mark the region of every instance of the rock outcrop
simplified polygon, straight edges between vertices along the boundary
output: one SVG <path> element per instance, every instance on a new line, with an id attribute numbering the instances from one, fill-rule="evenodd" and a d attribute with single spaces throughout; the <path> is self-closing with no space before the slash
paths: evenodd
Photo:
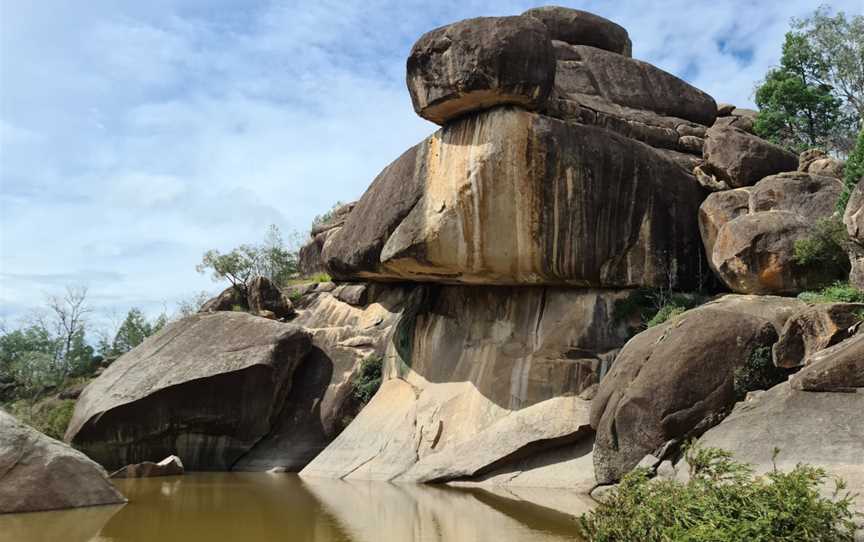
<path id="1" fill-rule="evenodd" d="M 791 387 L 796 390 L 822 392 L 854 392 L 864 388 L 864 327 L 859 320 L 857 335 L 831 347 L 817 352 L 809 356 L 805 361 L 805 367 L 790 379 Z"/>
<path id="2" fill-rule="evenodd" d="M 588 428 L 587 401 L 577 395 L 588 392 L 630 333 L 627 324 L 614 319 L 615 302 L 626 297 L 627 293 L 534 287 L 429 286 L 424 286 L 425 298 L 400 320 L 385 358 L 386 380 L 369 405 L 300 475 L 338 478 L 441 481 L 470 479 L 508 472 L 514 481 L 551 478 L 540 461 L 532 465 L 530 459 L 546 454 L 558 463 L 576 462 L 589 463 L 591 434 Z M 575 483 L 573 476 L 580 476 L 582 485 L 593 486 L 593 472 L 587 471 L 564 473 L 560 470 L 562 483 Z"/>
<path id="3" fill-rule="evenodd" d="M 313 225 L 310 232 L 310 240 L 299 250 L 297 268 L 301 276 L 309 277 L 325 271 L 324 263 L 321 257 L 324 245 L 331 235 L 343 226 L 348 216 L 357 202 L 352 202 L 335 207 L 325 219 Z"/>
<path id="4" fill-rule="evenodd" d="M 818 352 L 845 340 L 855 333 L 858 323 L 864 319 L 864 303 L 827 303 L 810 307 L 796 314 L 788 320 L 781 333 L 778 342 L 772 347 L 774 364 L 779 367 L 788 368 L 800 367 L 808 363 L 808 359 Z"/>
<path id="5" fill-rule="evenodd" d="M 735 292 L 753 294 L 793 294 L 806 289 L 816 288 L 844 276 L 830 276 L 823 268 L 815 269 L 797 264 L 794 259 L 796 241 L 810 237 L 819 220 L 832 217 L 843 184 L 836 178 L 797 172 L 788 172 L 766 177 L 754 186 L 711 194 L 700 207 L 699 216 L 700 230 L 710 266 L 721 280 Z"/>
<path id="6" fill-rule="evenodd" d="M 245 287 L 231 286 L 227 288 L 217 296 L 206 302 L 198 312 L 207 313 L 223 311 L 247 310 L 254 314 L 280 319 L 289 319 L 295 314 L 292 302 L 278 287 L 265 277 L 259 276 L 252 279 Z"/>
<path id="7" fill-rule="evenodd" d="M 850 251 L 851 269 L 849 280 L 851 284 L 864 291 L 864 177 L 857 184 L 851 195 L 846 208 L 843 219 L 850 237 L 853 243 Z"/>
<path id="8" fill-rule="evenodd" d="M 76 405 L 65 439 L 106 467 L 113 469 L 174 454 L 191 470 L 226 470 L 270 431 L 281 409 L 294 372 L 311 347 L 311 336 L 301 328 L 236 312 L 219 312 L 191 316 L 168 326 L 116 361 L 85 389 Z"/>
<path id="9" fill-rule="evenodd" d="M 844 162 L 830 156 L 824 151 L 820 149 L 810 149 L 799 154 L 799 162 L 798 171 L 837 178 L 842 180 L 845 166 Z"/>
<path id="10" fill-rule="evenodd" d="M 801 303 L 792 299 L 731 295 L 686 312 L 664 324 L 646 330 L 629 341 L 620 352 L 610 372 L 601 382 L 592 404 L 591 423 L 597 432 L 594 454 L 595 476 L 600 484 L 617 481 L 649 453 L 663 459 L 663 449 L 671 442 L 679 442 L 716 424 L 735 403 L 734 374 L 758 348 L 769 346 L 777 340 L 777 324 Z"/>
<path id="11" fill-rule="evenodd" d="M 573 45 L 585 45 L 630 57 L 632 52 L 632 43 L 626 30 L 618 24 L 591 13 L 579 10 L 555 6 L 545 6 L 527 10 L 522 15 L 538 19 L 546 26 L 550 38 Z"/>
<path id="12" fill-rule="evenodd" d="M 730 104 L 724 104 L 725 107 L 718 107 L 718 112 L 717 117 L 712 127 L 719 128 L 733 127 L 749 133 L 754 133 L 754 123 L 758 112 L 750 109 L 738 108 Z"/>
<path id="13" fill-rule="evenodd" d="M 184 467 L 179 457 L 172 455 L 157 463 L 147 461 L 140 463 L 128 465 L 111 474 L 110 478 L 137 478 L 150 477 L 175 476 L 184 474 Z"/>
<path id="14" fill-rule="evenodd" d="M 488 284 L 567 284 L 575 286 L 631 287 L 667 285 L 670 280 L 684 288 L 695 276 L 702 257 L 694 217 L 705 194 L 692 177 L 672 162 L 645 145 L 603 129 L 566 122 L 510 108 L 497 108 L 450 124 L 404 154 L 377 177 L 341 230 L 326 245 L 324 255 L 330 275 L 344 279 L 402 280 Z"/>
<path id="15" fill-rule="evenodd" d="M 484 17 L 465 20 L 445 26 L 427 33 L 419 39 L 412 49 L 407 62 L 407 81 L 415 111 L 422 117 L 440 124 L 470 112 L 502 104 L 517 104 L 530 110 L 542 108 L 552 88 L 555 75 L 555 62 L 548 33 L 545 25 L 534 17 Z"/>
<path id="16" fill-rule="evenodd" d="M 767 176 L 783 172 L 796 171 L 798 167 L 798 158 L 793 154 L 754 135 L 736 127 L 713 127 L 707 131 L 704 150 L 705 163 L 700 167 L 706 174 L 713 175 L 717 180 L 725 182 L 731 188 L 750 186 Z"/>
<path id="17" fill-rule="evenodd" d="M 123 503 L 127 501 L 111 483 L 105 470 L 82 453 L 23 424 L 0 409 L 0 513 L 27 512 Z"/>

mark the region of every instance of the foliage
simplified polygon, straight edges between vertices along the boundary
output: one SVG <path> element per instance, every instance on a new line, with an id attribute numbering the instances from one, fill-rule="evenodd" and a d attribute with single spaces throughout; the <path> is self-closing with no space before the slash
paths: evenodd
<path id="1" fill-rule="evenodd" d="M 736 397 L 740 400 L 744 398 L 748 392 L 759 390 L 766 390 L 786 380 L 791 371 L 775 366 L 773 362 L 771 346 L 764 346 L 755 349 L 748 357 L 744 365 L 736 370 L 734 374 L 734 386 Z"/>
<path id="2" fill-rule="evenodd" d="M 362 361 L 358 372 L 352 380 L 353 392 L 354 397 L 360 401 L 361 405 L 367 404 L 372 398 L 379 388 L 382 381 L 382 370 L 383 360 L 380 356 L 372 355 Z"/>
<path id="3" fill-rule="evenodd" d="M 811 291 L 799 293 L 798 298 L 809 303 L 832 303 L 836 302 L 855 303 L 864 303 L 864 292 L 846 282 L 840 282 L 838 281 L 816 292 Z"/>
<path id="4" fill-rule="evenodd" d="M 153 322 L 149 322 L 141 310 L 133 307 L 128 312 L 125 318 L 118 328 L 112 340 L 109 341 L 107 337 L 102 337 L 99 342 L 98 349 L 104 359 L 111 360 L 131 350 L 140 344 L 148 337 L 160 330 L 167 322 L 167 317 L 164 313 L 158 316 Z"/>
<path id="5" fill-rule="evenodd" d="M 337 201 L 329 210 L 324 213 L 320 215 L 316 215 L 312 223 L 312 228 L 315 228 L 317 226 L 325 224 L 333 219 L 337 210 L 345 204 L 341 201 Z"/>
<path id="6" fill-rule="evenodd" d="M 10 413 L 24 423 L 55 439 L 62 440 L 74 410 L 75 401 L 70 399 L 56 399 L 52 397 L 41 401 L 21 400 L 11 404 L 9 408 Z"/>
<path id="7" fill-rule="evenodd" d="M 846 486 L 838 480 L 832 497 L 821 497 L 819 488 L 828 478 L 823 470 L 800 464 L 788 473 L 775 470 L 763 476 L 755 476 L 749 466 L 734 461 L 729 452 L 711 448 L 689 447 L 684 455 L 690 468 L 690 480 L 684 483 L 673 480 L 649 479 L 647 469 L 637 469 L 624 477 L 617 489 L 603 503 L 580 519 L 580 531 L 585 538 L 594 542 L 729 542 L 745 540 L 752 542 L 851 542 L 854 538 L 854 513 L 852 509 L 852 496 L 843 492 Z"/>
<path id="8" fill-rule="evenodd" d="M 178 319 L 190 316 L 199 312 L 202 306 L 211 298 L 211 294 L 205 291 L 201 291 L 181 300 L 177 303 L 177 310 L 172 319 Z"/>
<path id="9" fill-rule="evenodd" d="M 246 297 L 249 283 L 258 276 L 266 277 L 276 284 L 285 284 L 297 271 L 297 252 L 286 247 L 277 226 L 271 225 L 263 242 L 258 245 L 243 244 L 224 254 L 214 248 L 203 255 L 201 263 L 195 267 L 199 273 L 211 272 L 213 280 L 226 280 Z"/>
<path id="10" fill-rule="evenodd" d="M 842 215 L 845 211 L 852 192 L 859 181 L 864 175 L 864 128 L 858 134 L 856 145 L 849 156 L 846 162 L 844 172 L 844 188 L 838 201 L 837 208 L 838 212 Z"/>
<path id="11" fill-rule="evenodd" d="M 812 228 L 808 237 L 796 240 L 794 246 L 793 260 L 796 264 L 810 268 L 821 276 L 828 279 L 843 275 L 848 275 L 850 264 L 847 252 L 849 241 L 847 230 L 842 221 L 836 217 L 819 219 Z"/>
<path id="12" fill-rule="evenodd" d="M 614 307 L 613 318 L 618 321 L 626 321 L 633 317 L 638 317 L 640 328 L 649 328 L 661 324 L 678 315 L 705 302 L 706 298 L 702 294 L 696 293 L 673 292 L 661 289 L 640 288 L 632 291 L 627 298 L 617 300 Z"/>

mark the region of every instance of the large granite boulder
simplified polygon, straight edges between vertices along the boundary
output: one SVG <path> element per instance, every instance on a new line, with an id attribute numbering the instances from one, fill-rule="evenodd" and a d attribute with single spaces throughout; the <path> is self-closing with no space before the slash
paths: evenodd
<path id="1" fill-rule="evenodd" d="M 626 29 L 615 23 L 597 15 L 580 10 L 556 6 L 545 6 L 527 10 L 521 15 L 535 18 L 541 21 L 547 28 L 550 38 L 574 45 L 586 45 L 630 57 L 632 53 L 632 44 Z"/>
<path id="2" fill-rule="evenodd" d="M 545 25 L 534 17 L 484 17 L 465 20 L 433 30 L 423 35 L 412 48 L 407 63 L 407 82 L 416 114 L 435 123 L 442 124 L 463 114 L 501 104 L 514 104 L 533 110 L 542 108 L 552 88 L 555 75 L 555 63 L 550 39 Z"/>
<path id="3" fill-rule="evenodd" d="M 270 431 L 245 455 L 232 466 L 234 470 L 266 470 L 275 467 L 289 471 L 299 471 L 334 439 L 356 415 L 362 405 L 354 395 L 353 381 L 365 359 L 382 357 L 392 335 L 394 326 L 405 307 L 413 304 L 416 297 L 415 288 L 385 285 L 363 286 L 363 299 L 347 295 L 345 285 L 333 290 L 309 293 L 293 324 L 300 325 L 311 334 L 312 348 L 295 372 L 292 386 Z M 355 294 L 358 286 L 347 286 Z"/>
<path id="4" fill-rule="evenodd" d="M 591 406 L 591 424 L 597 431 L 594 453 L 595 474 L 600 484 L 617 481 L 634 467 L 648 453 L 662 459 L 664 447 L 671 442 L 680 442 L 718 423 L 735 402 L 734 375 L 758 348 L 769 346 L 777 339 L 777 325 L 802 302 L 785 298 L 729 295 L 684 313 L 664 324 L 648 329 L 632 339 L 623 347 L 609 373 L 601 382 Z"/>
<path id="5" fill-rule="evenodd" d="M 310 233 L 310 240 L 298 251 L 297 269 L 301 276 L 310 277 L 316 274 L 325 272 L 324 262 L 321 257 L 324 245 L 331 235 L 343 226 L 357 202 L 352 202 L 340 205 L 332 210 L 325 219 L 313 224 Z"/>
<path id="6" fill-rule="evenodd" d="M 693 287 L 703 258 L 696 225 L 697 209 L 705 194 L 693 177 L 649 147 L 600 128 L 574 124 L 504 106 L 450 124 L 404 154 L 377 177 L 343 227 L 326 245 L 324 255 L 330 275 L 342 279 L 404 280 L 480 284 L 547 284 L 613 287 L 664 286 Z"/>
<path id="7" fill-rule="evenodd" d="M 718 116 L 712 127 L 719 128 L 733 127 L 752 134 L 754 133 L 754 125 L 758 112 L 754 110 L 734 107 L 735 106 L 728 106 L 722 109 L 718 106 Z"/>
<path id="8" fill-rule="evenodd" d="M 853 244 L 850 251 L 851 270 L 849 278 L 850 283 L 860 289 L 864 291 L 864 177 L 857 184 L 850 197 L 844 215 L 844 221 Z"/>
<path id="9" fill-rule="evenodd" d="M 385 382 L 370 403 L 344 431 L 300 473 L 304 476 L 411 481 L 473 480 L 496 475 L 512 484 L 575 485 L 588 491 L 594 483 L 590 459 L 590 432 L 588 424 L 587 395 L 630 333 L 629 325 L 614 318 L 616 302 L 627 298 L 628 292 L 526 287 L 428 286 L 424 287 L 425 297 L 414 309 L 403 314 L 385 358 Z"/>
<path id="10" fill-rule="evenodd" d="M 854 392 L 864 387 L 864 327 L 859 322 L 857 334 L 852 337 L 829 348 L 817 352 L 809 356 L 805 361 L 806 366 L 789 380 L 793 389 L 805 391 L 840 392 Z"/>
<path id="11" fill-rule="evenodd" d="M 831 475 L 839 476 L 848 483 L 847 491 L 860 495 L 855 502 L 858 512 L 864 513 L 864 501 L 860 496 L 864 494 L 864 425 L 861 421 L 861 414 L 864 410 L 864 393 L 824 393 L 797 391 L 787 383 L 783 383 L 738 404 L 731 414 L 721 423 L 704 434 L 698 441 L 701 446 L 720 448 L 732 452 L 737 460 L 751 465 L 759 473 L 771 472 L 775 467 L 786 472 L 801 463 L 823 468 Z M 829 494 L 833 489 L 834 483 L 829 483 L 825 489 Z"/>
<path id="12" fill-rule="evenodd" d="M 767 176 L 783 172 L 796 171 L 798 167 L 798 159 L 796 155 L 743 130 L 733 127 L 713 127 L 707 131 L 704 149 L 705 164 L 701 167 L 703 171 L 714 176 L 734 188 L 752 185 Z"/>
<path id="13" fill-rule="evenodd" d="M 806 172 L 818 175 L 828 176 L 843 180 L 845 163 L 842 161 L 832 157 L 824 151 L 820 149 L 810 149 L 803 152 L 799 155 L 799 162 L 798 171 Z"/>
<path id="14" fill-rule="evenodd" d="M 715 192 L 705 199 L 699 210 L 699 225 L 709 264 L 720 279 L 734 292 L 762 294 L 790 294 L 821 286 L 830 281 L 845 277 L 829 274 L 824 268 L 799 265 L 794 258 L 796 241 L 812 236 L 819 221 L 831 217 L 842 189 L 839 179 L 800 172 L 787 172 L 766 177 L 755 185 L 728 191 Z"/>
<path id="15" fill-rule="evenodd" d="M 864 317 L 864 303 L 828 303 L 806 308 L 789 319 L 781 332 L 779 340 L 772 348 L 774 364 L 779 367 L 794 368 L 804 366 L 810 357 L 818 352 L 845 340 L 855 333 L 856 326 Z"/>
<path id="16" fill-rule="evenodd" d="M 274 283 L 264 276 L 258 276 L 250 280 L 249 284 L 245 286 L 230 286 L 218 295 L 204 303 L 198 313 L 207 313 L 225 311 L 247 310 L 255 314 L 263 314 L 272 313 L 272 317 L 279 318 L 291 318 L 295 312 L 292 302 Z"/>
<path id="17" fill-rule="evenodd" d="M 280 412 L 295 371 L 312 346 L 309 333 L 294 325 L 281 323 L 237 312 L 217 312 L 191 316 L 171 324 L 113 363 L 83 391 L 77 403 L 65 439 L 103 465 L 111 469 L 176 454 L 190 470 L 227 470 L 269 432 Z"/>
<path id="18" fill-rule="evenodd" d="M 27 512 L 123 503 L 127 501 L 111 483 L 105 470 L 82 453 L 23 424 L 0 409 L 0 513 Z"/>

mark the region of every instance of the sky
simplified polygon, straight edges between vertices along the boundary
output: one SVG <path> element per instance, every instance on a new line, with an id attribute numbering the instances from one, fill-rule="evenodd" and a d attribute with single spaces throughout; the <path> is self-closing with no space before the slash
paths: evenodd
<path id="1" fill-rule="evenodd" d="M 68 286 L 88 286 L 90 305 L 101 316 L 122 314 L 135 305 L 152 316 L 203 290 L 216 293 L 222 286 L 194 270 L 204 251 L 260 241 L 271 223 L 287 234 L 305 235 L 314 216 L 327 211 L 335 202 L 356 200 L 383 167 L 437 128 L 414 114 L 404 80 L 405 60 L 414 41 L 427 30 L 468 17 L 518 14 L 543 3 L 503 0 L 376 1 L 139 0 L 0 0 L 0 321 L 10 325 Z M 722 102 L 751 107 L 754 85 L 777 60 L 790 18 L 808 15 L 818 6 L 814 1 L 709 0 L 559 2 L 605 16 L 629 29 L 634 55 L 689 81 Z M 864 12 L 862 0 L 838 0 L 828 5 L 849 15 Z"/>

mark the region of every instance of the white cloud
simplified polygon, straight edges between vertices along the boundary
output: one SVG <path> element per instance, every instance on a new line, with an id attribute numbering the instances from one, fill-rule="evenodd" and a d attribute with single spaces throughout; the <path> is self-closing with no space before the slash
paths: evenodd
<path id="1" fill-rule="evenodd" d="M 404 83 L 404 61 L 414 40 L 434 27 L 471 16 L 516 14 L 535 4 L 516 0 L 283 2 L 212 0 L 131 2 L 57 1 L 0 3 L 0 274 L 0 305 L 13 314 L 41 302 L 43 292 L 62 285 L 45 283 L 48 276 L 90 283 L 94 302 L 106 310 L 121 310 L 137 304 L 153 310 L 195 291 L 216 288 L 208 279 L 195 273 L 194 266 L 206 248 L 226 248 L 261 237 L 267 224 L 277 223 L 285 230 L 301 230 L 335 201 L 357 199 L 379 170 L 435 127 L 415 116 Z M 629 29 L 634 45 L 634 55 L 684 77 L 721 100 L 750 106 L 753 85 L 777 59 L 789 18 L 805 14 L 815 7 L 811 1 L 763 2 L 666 1 L 571 2 L 612 19 Z M 861 0 L 840 0 L 835 7 L 861 13 Z"/>

